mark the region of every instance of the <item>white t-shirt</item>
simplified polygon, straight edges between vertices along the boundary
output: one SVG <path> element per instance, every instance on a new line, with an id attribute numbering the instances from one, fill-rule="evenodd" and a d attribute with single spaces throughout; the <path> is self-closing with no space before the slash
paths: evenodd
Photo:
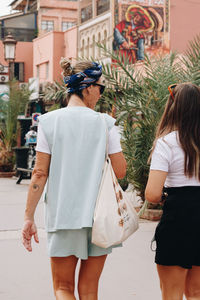
<path id="1" fill-rule="evenodd" d="M 121 145 L 120 142 L 120 136 L 119 131 L 117 126 L 113 126 L 111 130 L 109 131 L 108 144 L 108 154 L 112 154 L 117 153 L 122 151 Z M 49 146 L 44 133 L 40 124 L 38 124 L 37 141 L 36 151 L 43 152 L 48 154 L 52 154 L 50 152 Z"/>
<path id="2" fill-rule="evenodd" d="M 166 187 L 191 186 L 200 186 L 200 182 L 195 177 L 189 178 L 184 175 L 184 152 L 181 147 L 179 143 L 178 132 L 174 131 L 159 139 L 158 138 L 155 148 L 153 152 L 150 169 L 153 170 L 159 170 L 163 171 L 168 172 L 165 184 Z"/>

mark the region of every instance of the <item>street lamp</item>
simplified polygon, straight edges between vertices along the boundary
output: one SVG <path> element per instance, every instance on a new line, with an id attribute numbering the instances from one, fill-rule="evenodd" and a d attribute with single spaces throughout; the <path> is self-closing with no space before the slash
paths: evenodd
<path id="1" fill-rule="evenodd" d="M 10 32 L 5 38 L 3 41 L 4 47 L 4 57 L 6 61 L 10 62 L 14 62 L 15 58 L 16 46 L 17 42 L 13 37 Z"/>

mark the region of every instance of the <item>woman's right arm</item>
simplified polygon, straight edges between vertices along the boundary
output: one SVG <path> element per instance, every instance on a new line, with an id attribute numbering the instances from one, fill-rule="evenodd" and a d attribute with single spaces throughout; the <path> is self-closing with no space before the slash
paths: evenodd
<path id="1" fill-rule="evenodd" d="M 40 152 L 36 152 L 36 161 L 34 169 L 32 175 L 31 182 L 29 186 L 28 194 L 25 212 L 23 229 L 22 230 L 22 240 L 25 247 L 28 251 L 32 251 L 31 240 L 33 235 L 36 242 L 39 242 L 38 238 L 36 224 L 35 226 L 34 219 L 34 213 L 41 196 L 48 177 L 50 161 L 51 155 L 44 153 Z"/>
<path id="2" fill-rule="evenodd" d="M 126 174 L 126 161 L 124 156 L 122 150 L 120 142 L 120 138 L 121 138 L 118 127 L 117 126 L 113 126 L 109 132 L 108 141 L 108 152 L 111 162 L 113 169 L 117 178 L 120 179 L 124 178 L 124 177 Z"/>
<path id="3" fill-rule="evenodd" d="M 124 178 L 126 174 L 126 168 L 127 166 L 125 158 L 122 152 L 118 152 L 118 153 L 111 154 L 109 155 L 113 169 L 117 178 L 120 179 Z"/>

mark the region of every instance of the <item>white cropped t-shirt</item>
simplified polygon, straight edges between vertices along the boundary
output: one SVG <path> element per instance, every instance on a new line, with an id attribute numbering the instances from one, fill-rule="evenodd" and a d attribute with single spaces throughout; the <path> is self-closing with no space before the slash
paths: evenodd
<path id="1" fill-rule="evenodd" d="M 174 131 L 157 140 L 155 148 L 153 152 L 152 157 L 150 169 L 153 170 L 159 170 L 163 171 L 168 172 L 167 177 L 165 183 L 165 187 L 193 186 L 200 186 L 200 181 L 195 177 L 189 178 L 184 175 L 184 152 L 180 145 L 177 131 Z"/>

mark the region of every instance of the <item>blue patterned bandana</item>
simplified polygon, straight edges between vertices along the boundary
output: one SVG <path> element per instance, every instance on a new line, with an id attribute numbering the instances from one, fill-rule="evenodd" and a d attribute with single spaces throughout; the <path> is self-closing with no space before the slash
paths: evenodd
<path id="1" fill-rule="evenodd" d="M 74 93 L 83 90 L 83 89 L 88 87 L 93 83 L 97 81 L 98 81 L 102 74 L 102 66 L 97 63 L 93 62 L 93 66 L 92 67 L 85 70 L 83 71 L 85 72 L 80 72 L 73 75 L 64 77 L 64 81 L 65 85 L 67 88 L 67 92 L 70 93 Z"/>

